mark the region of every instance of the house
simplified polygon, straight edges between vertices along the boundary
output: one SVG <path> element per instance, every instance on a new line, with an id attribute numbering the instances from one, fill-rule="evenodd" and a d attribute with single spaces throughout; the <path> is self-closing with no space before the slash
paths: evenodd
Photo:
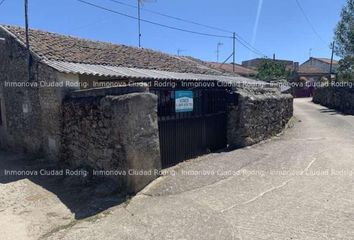
<path id="1" fill-rule="evenodd" d="M 332 74 L 330 74 L 331 64 L 331 59 L 325 58 L 318 58 L 312 57 L 308 60 L 299 66 L 299 70 L 296 72 L 295 79 L 300 85 L 294 89 L 294 93 L 293 93 L 295 97 L 312 97 L 313 95 L 315 84 L 324 78 L 329 79 L 335 77 L 333 76 L 337 71 L 339 65 L 338 61 L 333 60 L 332 65 Z"/>
<path id="2" fill-rule="evenodd" d="M 225 63 L 223 64 L 221 63 L 204 61 L 190 56 L 179 56 L 179 58 L 181 58 L 187 61 L 191 61 L 195 64 L 197 64 L 201 67 L 207 67 L 209 70 L 210 68 L 228 75 L 233 76 L 254 77 L 257 75 L 257 71 L 253 69 L 247 68 L 239 64 L 235 64 L 234 68 L 232 63 Z"/>
<path id="3" fill-rule="evenodd" d="M 301 65 L 297 74 L 298 78 L 302 79 L 307 82 L 315 82 L 319 81 L 324 77 L 329 78 L 333 78 L 333 74 L 336 74 L 339 67 L 339 62 L 335 60 L 334 59 L 331 65 L 331 59 L 325 58 L 319 58 L 311 57 L 311 58 L 302 64 Z M 332 72 L 330 72 L 331 70 L 332 68 Z"/>
<path id="4" fill-rule="evenodd" d="M 29 29 L 30 52 L 26 49 L 24 28 L 0 25 L 0 147 L 18 152 L 25 152 L 54 161 L 62 161 L 75 168 L 86 166 L 92 169 L 107 171 L 126 171 L 130 169 L 152 172 L 166 166 L 229 146 L 246 146 L 263 140 L 280 132 L 292 115 L 292 97 L 281 93 L 264 82 L 243 77 L 215 69 L 195 60 L 171 55 L 156 51 L 103 42 L 93 41 L 37 30 Z M 129 192 L 137 192 L 158 175 L 113 175 L 112 179 Z M 262 108 L 257 107 L 261 103 Z"/>
<path id="5" fill-rule="evenodd" d="M 193 60 L 167 54 L 152 50 L 89 40 L 31 29 L 29 30 L 30 50 L 29 55 L 26 48 L 25 39 L 25 29 L 20 27 L 0 25 L 0 91 L 1 120 L 0 125 L 0 147 L 36 154 L 56 161 L 62 158 L 63 132 L 63 102 L 76 91 L 89 88 L 99 88 L 106 87 L 105 94 L 98 90 L 86 92 L 86 94 L 95 94 L 95 96 L 104 96 L 107 92 L 112 95 L 123 90 L 109 89 L 111 82 L 117 83 L 138 82 L 176 82 L 187 81 L 228 82 L 240 82 L 245 81 L 251 84 L 263 83 L 248 79 L 237 77 L 237 75 L 227 74 Z M 170 97 L 165 101 L 171 101 L 174 96 L 171 89 L 163 93 Z M 128 91 L 146 91 L 133 87 Z"/>
<path id="6" fill-rule="evenodd" d="M 311 58 L 299 66 L 302 68 L 300 72 L 312 74 L 317 72 L 318 73 L 328 73 L 326 74 L 333 73 L 331 74 L 336 73 L 339 66 L 339 62 L 335 60 L 332 61 L 332 72 L 330 72 L 331 68 L 331 59 L 325 58 L 309 57 Z"/>
<path id="7" fill-rule="evenodd" d="M 90 85 L 93 80 L 102 80 L 122 78 L 126 79 L 130 78 L 139 79 L 147 78 L 158 75 L 157 70 L 169 72 L 217 75 L 221 75 L 221 72 L 175 56 L 152 50 L 82 39 L 31 29 L 29 33 L 31 52 L 31 72 L 28 72 L 27 52 L 25 46 L 25 29 L 20 27 L 0 25 L 0 81 L 0 104 L 1 108 L 0 137 L 0 146 L 33 153 L 44 152 L 46 156 L 51 156 L 56 160 L 59 156 L 59 151 L 61 143 L 61 105 L 63 100 L 68 92 L 84 88 Z M 30 73 L 30 80 L 27 79 Z"/>
<path id="8" fill-rule="evenodd" d="M 0 147 L 7 150 L 27 153 L 37 158 L 43 158 L 56 162 L 61 161 L 74 168 L 88 167 L 91 169 L 124 172 L 133 169 L 149 172 L 155 172 L 161 169 L 164 145 L 160 143 L 159 130 L 169 140 L 175 128 L 161 128 L 160 118 L 169 117 L 167 125 L 184 117 L 188 117 L 188 130 L 196 132 L 192 143 L 187 138 L 187 132 L 181 140 L 181 144 L 189 144 L 177 152 L 184 154 L 175 154 L 169 155 L 180 161 L 212 149 L 216 149 L 226 147 L 226 132 L 220 131 L 218 127 L 210 127 L 206 134 L 197 134 L 205 128 L 204 122 L 209 124 L 226 122 L 226 87 L 215 88 L 211 91 L 193 86 L 189 87 L 199 100 L 193 104 L 198 108 L 193 112 L 183 113 L 179 118 L 175 118 L 175 92 L 174 85 L 160 86 L 160 83 L 205 82 L 212 84 L 218 82 L 247 81 L 251 84 L 257 81 L 240 78 L 225 76 L 219 71 L 183 58 L 151 50 L 89 40 L 31 29 L 29 31 L 30 52 L 25 45 L 25 29 L 20 27 L 0 25 Z M 159 175 L 113 175 L 109 176 L 123 189 L 135 193 Z M 175 141 L 164 141 L 169 149 L 173 149 Z M 171 112 L 171 116 L 165 116 L 166 112 L 160 110 L 167 106 Z M 94 85 L 108 82 L 119 83 L 113 86 Z M 226 124 L 219 124 L 220 128 L 226 129 Z M 212 122 L 204 118 L 213 118 Z M 157 87 L 149 84 L 157 83 Z M 204 107 L 206 101 L 209 108 Z M 155 87 L 154 92 L 150 86 Z"/>
<path id="9" fill-rule="evenodd" d="M 257 71 L 253 69 L 245 67 L 239 64 L 226 63 L 224 64 L 213 62 L 207 62 L 206 64 L 211 67 L 216 69 L 220 71 L 223 71 L 228 73 L 232 73 L 245 77 L 254 77 L 257 75 Z"/>
<path id="10" fill-rule="evenodd" d="M 256 59 L 247 60 L 242 62 L 242 66 L 253 69 L 255 70 L 259 68 L 264 61 L 271 60 L 267 58 L 254 58 Z M 289 71 L 297 71 L 299 67 L 299 64 L 300 63 L 289 60 L 274 59 L 272 60 L 278 63 L 283 64 L 284 64 Z"/>

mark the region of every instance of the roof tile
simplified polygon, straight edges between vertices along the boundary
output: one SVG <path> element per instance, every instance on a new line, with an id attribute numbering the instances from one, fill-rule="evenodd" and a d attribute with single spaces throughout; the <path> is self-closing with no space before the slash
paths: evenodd
<path id="1" fill-rule="evenodd" d="M 31 50 L 43 59 L 47 60 L 68 62 L 77 63 L 103 65 L 149 69 L 155 69 L 167 71 L 196 73 L 199 74 L 208 74 L 221 75 L 221 72 L 186 59 L 152 50 L 96 41 L 87 40 L 38 30 L 31 29 L 29 32 Z M 25 42 L 25 29 L 20 27 L 8 26 L 0 25 L 0 28 L 4 28 L 13 34 L 19 40 L 23 43 Z"/>

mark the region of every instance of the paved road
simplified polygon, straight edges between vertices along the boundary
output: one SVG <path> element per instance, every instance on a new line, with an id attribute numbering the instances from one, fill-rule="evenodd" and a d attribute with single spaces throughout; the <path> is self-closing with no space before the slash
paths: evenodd
<path id="1" fill-rule="evenodd" d="M 113 207 L 91 218 L 72 222 L 68 225 L 53 229 L 42 238 L 47 239 L 194 239 L 354 239 L 354 116 L 345 116 L 318 105 L 311 103 L 309 99 L 295 100 L 295 124 L 282 135 L 264 143 L 247 148 L 225 153 L 213 154 L 187 162 L 169 170 L 169 174 L 156 180 L 142 192 L 126 203 Z"/>

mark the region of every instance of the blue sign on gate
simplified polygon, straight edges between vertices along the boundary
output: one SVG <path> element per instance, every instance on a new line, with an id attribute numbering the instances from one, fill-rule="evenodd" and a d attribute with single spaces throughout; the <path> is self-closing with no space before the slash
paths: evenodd
<path id="1" fill-rule="evenodd" d="M 193 102 L 193 91 L 176 91 L 175 94 L 175 110 L 177 113 L 184 112 L 192 112 L 194 103 Z"/>

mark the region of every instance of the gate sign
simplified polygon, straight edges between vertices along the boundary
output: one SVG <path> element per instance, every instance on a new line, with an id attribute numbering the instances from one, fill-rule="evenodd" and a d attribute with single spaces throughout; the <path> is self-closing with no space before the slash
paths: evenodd
<path id="1" fill-rule="evenodd" d="M 176 91 L 175 94 L 175 110 L 177 113 L 180 112 L 192 112 L 193 110 L 193 91 Z"/>

